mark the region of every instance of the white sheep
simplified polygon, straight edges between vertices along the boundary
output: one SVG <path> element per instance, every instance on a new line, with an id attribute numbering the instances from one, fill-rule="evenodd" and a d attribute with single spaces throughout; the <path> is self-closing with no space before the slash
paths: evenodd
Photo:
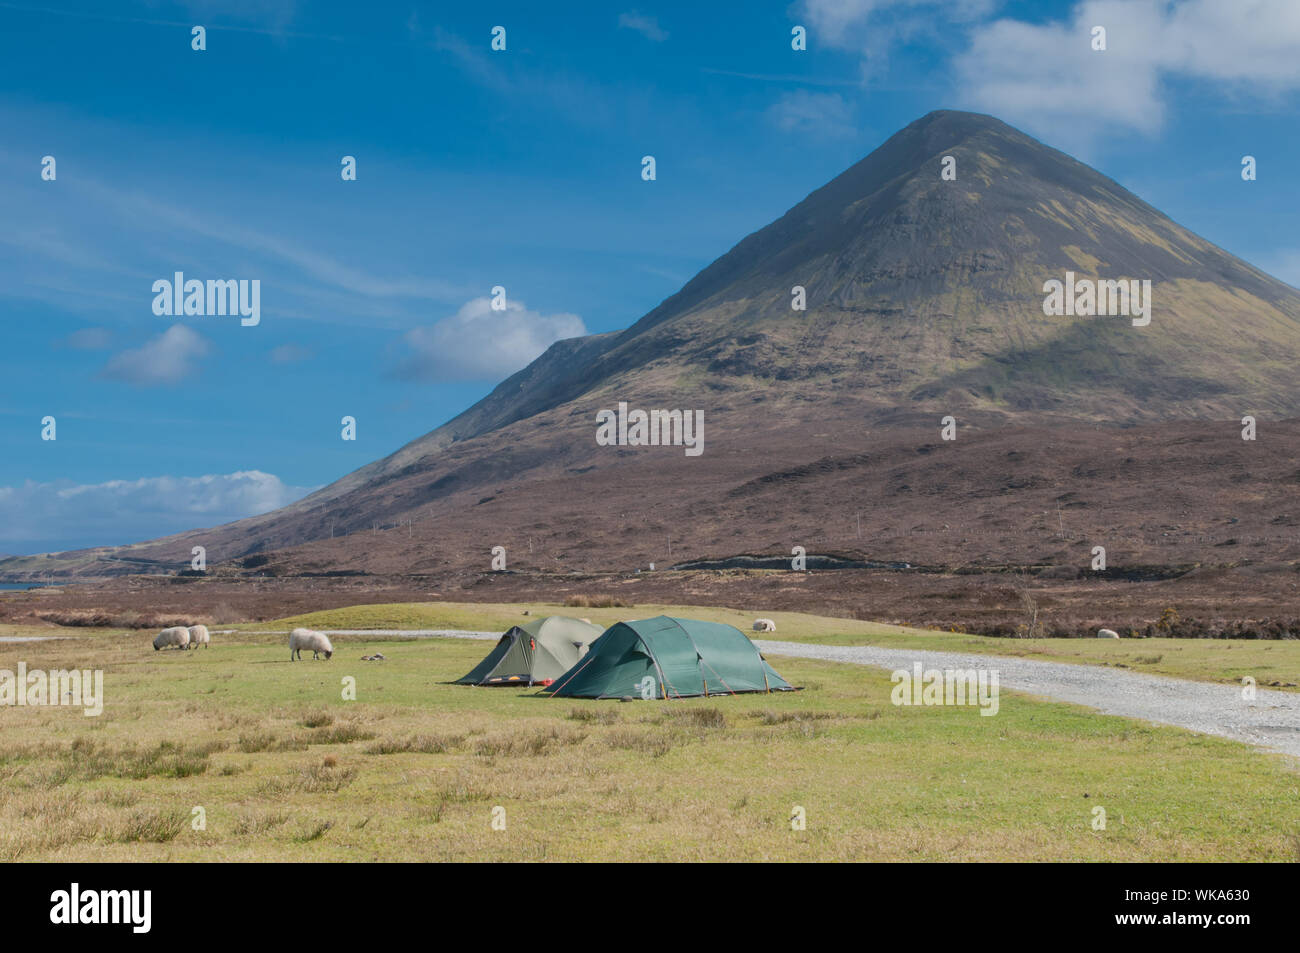
<path id="1" fill-rule="evenodd" d="M 323 632 L 316 631 L 305 628 L 295 628 L 290 635 L 291 660 L 295 660 L 295 652 L 300 660 L 303 649 L 312 650 L 314 659 L 318 659 L 321 652 L 325 655 L 326 661 L 331 658 L 333 651 L 331 642 Z"/>
<path id="2" fill-rule="evenodd" d="M 1115 631 L 1107 628 L 1103 628 L 1098 630 L 1096 638 L 1120 639 L 1120 635 Z"/>
<path id="3" fill-rule="evenodd" d="M 755 620 L 752 626 L 752 631 L 773 632 L 777 631 L 773 620 L 760 618 Z"/>
<path id="4" fill-rule="evenodd" d="M 210 634 L 208 628 L 204 625 L 200 624 L 188 627 L 191 648 L 196 648 L 201 645 L 205 647 L 210 644 Z"/>
<path id="5" fill-rule="evenodd" d="M 189 628 L 182 626 L 174 626 L 162 630 L 152 643 L 155 651 L 167 646 L 174 646 L 182 650 L 187 649 L 190 643 L 190 637 Z"/>

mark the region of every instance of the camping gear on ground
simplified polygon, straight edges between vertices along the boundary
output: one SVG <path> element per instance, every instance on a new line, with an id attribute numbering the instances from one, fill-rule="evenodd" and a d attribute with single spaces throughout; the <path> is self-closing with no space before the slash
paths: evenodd
<path id="1" fill-rule="evenodd" d="M 604 632 L 580 661 L 545 690 L 555 697 L 618 698 L 678 698 L 754 692 L 788 691 L 795 690 L 768 665 L 752 642 L 741 630 L 726 624 L 661 616 L 650 619 L 616 623 Z"/>
<path id="2" fill-rule="evenodd" d="M 531 620 L 523 625 L 511 627 L 501 638 L 491 652 L 469 673 L 457 680 L 456 684 L 491 685 L 546 685 L 572 667 L 586 654 L 588 647 L 603 631 L 601 627 L 578 619 L 561 616 L 551 616 Z"/>

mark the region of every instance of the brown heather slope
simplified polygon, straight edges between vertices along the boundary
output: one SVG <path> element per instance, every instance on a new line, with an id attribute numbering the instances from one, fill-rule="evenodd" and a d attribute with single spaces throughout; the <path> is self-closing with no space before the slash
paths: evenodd
<path id="1" fill-rule="evenodd" d="M 777 221 L 750 236 L 625 331 L 560 342 L 458 418 L 293 505 L 267 515 L 129 547 L 0 562 L 0 575 L 17 579 L 35 571 L 80 576 L 184 569 L 192 545 L 204 544 L 217 575 L 366 573 L 427 579 L 432 588 L 479 578 L 492 545 L 507 546 L 511 570 L 601 572 L 753 554 L 788 556 L 790 549 L 963 572 L 1033 566 L 1038 578 L 1071 578 L 1088 566 L 1092 545 L 1106 545 L 1112 574 L 1149 579 L 1196 566 L 1267 567 L 1270 611 L 1284 612 L 1292 595 L 1300 509 L 1300 294 L 1179 226 L 1110 179 L 990 117 L 944 111 L 919 119 Z M 690 459 L 678 448 L 614 448 L 595 445 L 595 414 L 618 403 L 704 410 L 705 452 Z M 1042 282 L 1070 270 L 1083 277 L 1151 279 L 1155 293 L 1151 325 L 1135 329 L 1127 317 L 1044 317 Z M 1261 420 L 1258 441 L 1241 441 L 1239 419 L 1249 412 Z M 939 440 L 939 418 L 950 413 L 961 425 L 956 442 Z M 790 311 L 790 288 L 807 288 L 808 311 Z M 940 180 L 940 160 L 956 157 L 958 181 Z"/>

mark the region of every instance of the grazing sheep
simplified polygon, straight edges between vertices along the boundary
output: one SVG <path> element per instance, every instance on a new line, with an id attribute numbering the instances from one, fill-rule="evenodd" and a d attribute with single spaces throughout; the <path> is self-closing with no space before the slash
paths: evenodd
<path id="1" fill-rule="evenodd" d="M 190 637 L 189 628 L 182 626 L 174 626 L 162 630 L 152 643 L 155 651 L 167 646 L 174 646 L 182 650 L 187 649 L 190 643 Z"/>
<path id="2" fill-rule="evenodd" d="M 773 632 L 777 631 L 773 620 L 760 618 L 755 620 L 752 626 L 752 631 Z"/>
<path id="3" fill-rule="evenodd" d="M 304 628 L 295 628 L 290 635 L 291 660 L 295 660 L 295 652 L 300 660 L 303 649 L 312 650 L 314 659 L 318 659 L 321 652 L 328 661 L 331 657 L 333 650 L 331 642 L 324 633 Z"/>
<path id="4" fill-rule="evenodd" d="M 1120 638 L 1119 634 L 1113 630 L 1104 628 L 1098 630 L 1097 634 L 1097 638 L 1101 638 L 1116 639 Z"/>
<path id="5" fill-rule="evenodd" d="M 205 647 L 210 644 L 210 634 L 208 628 L 204 625 L 200 624 L 188 627 L 191 648 L 196 648 L 201 645 Z"/>

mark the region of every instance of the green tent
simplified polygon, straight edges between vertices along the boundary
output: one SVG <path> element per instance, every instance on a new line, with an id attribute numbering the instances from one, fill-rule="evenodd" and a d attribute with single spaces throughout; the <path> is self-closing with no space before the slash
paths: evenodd
<path id="1" fill-rule="evenodd" d="M 545 690 L 557 697 L 632 698 L 676 698 L 754 692 L 795 690 L 769 666 L 746 635 L 730 625 L 662 616 L 655 618 L 614 624 L 594 643 L 586 656 Z"/>
<path id="2" fill-rule="evenodd" d="M 469 673 L 457 681 L 458 684 L 489 685 L 546 685 L 572 667 L 586 654 L 588 647 L 602 632 L 601 627 L 578 619 L 560 616 L 534 619 L 522 626 L 514 626 L 505 633 L 491 652 Z"/>

